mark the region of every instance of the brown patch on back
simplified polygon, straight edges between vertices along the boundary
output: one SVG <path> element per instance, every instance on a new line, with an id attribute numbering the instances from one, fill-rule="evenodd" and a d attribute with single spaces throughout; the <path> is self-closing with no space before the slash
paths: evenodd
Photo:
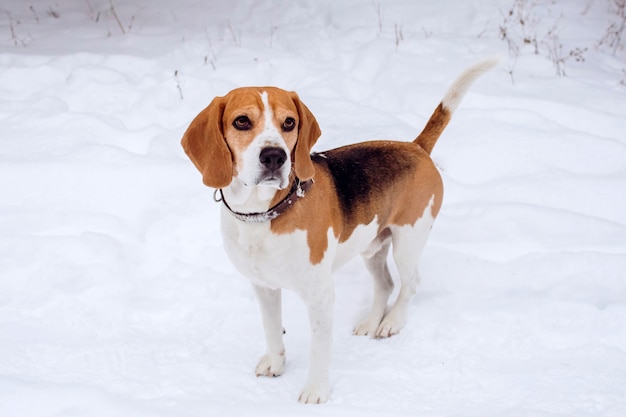
<path id="1" fill-rule="evenodd" d="M 275 233 L 290 233 L 297 229 L 306 231 L 310 250 L 310 259 L 313 264 L 321 262 L 328 246 L 327 235 L 328 228 L 332 227 L 335 235 L 341 243 L 347 241 L 358 225 L 370 224 L 377 216 L 380 233 L 390 225 L 412 225 L 421 217 L 433 196 L 432 217 L 437 215 L 441 205 L 443 188 L 440 176 L 426 152 L 412 143 L 384 141 L 375 141 L 356 144 L 313 155 L 315 170 L 315 182 L 304 199 L 297 202 L 286 215 L 272 221 L 271 230 Z"/>

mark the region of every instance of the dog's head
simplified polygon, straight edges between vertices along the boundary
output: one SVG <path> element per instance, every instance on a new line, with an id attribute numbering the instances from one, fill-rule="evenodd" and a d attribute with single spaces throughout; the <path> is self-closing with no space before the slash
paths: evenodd
<path id="1" fill-rule="evenodd" d="M 203 176 L 204 185 L 215 188 L 223 188 L 228 186 L 235 176 L 246 186 L 266 185 L 280 190 L 289 186 L 291 171 L 304 182 L 314 176 L 314 169 L 310 156 L 311 149 L 321 133 L 317 122 L 311 112 L 299 99 L 296 93 L 272 87 L 246 87 L 233 90 L 223 97 L 216 97 L 192 122 L 182 138 L 182 145 L 186 153 Z"/>

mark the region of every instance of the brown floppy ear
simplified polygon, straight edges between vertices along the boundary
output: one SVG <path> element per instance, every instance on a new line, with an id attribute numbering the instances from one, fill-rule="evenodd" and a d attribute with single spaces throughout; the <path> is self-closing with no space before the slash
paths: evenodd
<path id="1" fill-rule="evenodd" d="M 311 149 L 321 134 L 321 131 L 315 118 L 311 112 L 300 100 L 298 96 L 295 92 L 291 92 L 290 95 L 297 109 L 299 117 L 298 136 L 294 153 L 294 167 L 296 175 L 300 180 L 305 181 L 311 179 L 314 175 L 315 171 L 310 156 Z"/>
<path id="2" fill-rule="evenodd" d="M 191 123 L 184 135 L 181 142 L 185 152 L 203 176 L 203 184 L 213 188 L 223 188 L 231 184 L 233 172 L 232 156 L 224 138 L 222 126 L 222 120 L 225 104 L 225 97 L 216 97 L 209 106 L 199 113 Z"/>

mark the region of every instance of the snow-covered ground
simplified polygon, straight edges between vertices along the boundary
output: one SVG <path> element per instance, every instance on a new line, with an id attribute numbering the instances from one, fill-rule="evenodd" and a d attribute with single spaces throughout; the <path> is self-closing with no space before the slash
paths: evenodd
<path id="1" fill-rule="evenodd" d="M 9 417 L 96 416 L 307 416 L 625 416 L 626 410 L 626 58 L 622 45 L 610 46 L 611 23 L 620 21 L 612 0 L 333 1 L 71 0 L 30 0 L 0 4 L 0 415 Z M 286 374 L 277 379 L 255 378 L 254 365 L 265 348 L 257 306 L 247 281 L 236 273 L 223 252 L 218 226 L 219 207 L 178 144 L 189 121 L 216 96 L 243 85 L 275 85 L 296 91 L 315 114 L 323 130 L 316 151 L 366 139 L 411 140 L 418 133 L 452 80 L 467 66 L 494 53 L 508 56 L 507 62 L 475 83 L 432 154 L 444 177 L 446 196 L 422 260 L 422 283 L 403 333 L 386 341 L 351 336 L 352 325 L 368 310 L 372 289 L 365 267 L 357 260 L 336 273 L 337 293 L 331 402 L 316 408 L 295 402 L 307 373 L 309 332 L 305 309 L 293 294 L 285 294 Z"/>

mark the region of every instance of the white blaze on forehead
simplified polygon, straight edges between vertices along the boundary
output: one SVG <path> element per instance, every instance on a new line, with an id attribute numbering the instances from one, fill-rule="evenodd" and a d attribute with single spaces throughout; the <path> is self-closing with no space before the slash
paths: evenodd
<path id="1" fill-rule="evenodd" d="M 262 116 L 263 122 L 259 120 L 258 127 L 263 123 L 262 128 L 255 132 L 256 134 L 250 143 L 240 152 L 238 160 L 238 178 L 244 185 L 249 186 L 263 185 L 274 189 L 284 189 L 289 183 L 289 176 L 292 166 L 289 156 L 290 152 L 282 135 L 281 130 L 276 127 L 274 123 L 274 115 L 269 102 L 269 95 L 267 91 L 262 91 L 259 93 L 262 104 Z M 281 167 L 270 172 L 260 159 L 261 152 L 267 148 L 278 148 L 283 149 L 287 157 Z"/>
<path id="2" fill-rule="evenodd" d="M 268 93 L 264 91 L 260 93 L 263 106 L 264 106 L 264 131 L 271 131 L 278 132 L 273 122 L 273 112 L 270 105 L 269 106 Z"/>

